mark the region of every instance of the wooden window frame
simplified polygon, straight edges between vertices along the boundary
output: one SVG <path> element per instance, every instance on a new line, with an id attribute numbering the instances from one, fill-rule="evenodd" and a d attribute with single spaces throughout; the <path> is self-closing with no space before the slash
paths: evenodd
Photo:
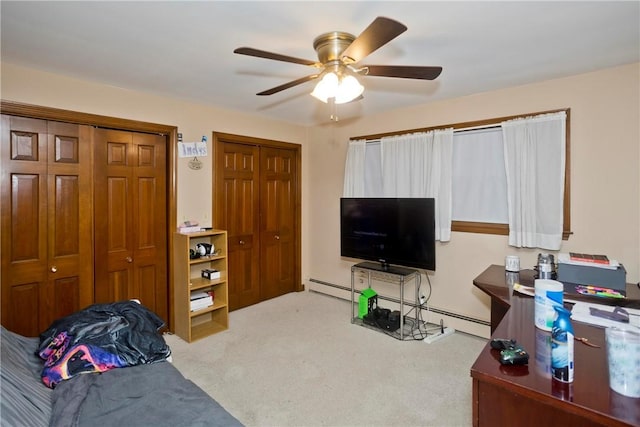
<path id="1" fill-rule="evenodd" d="M 570 198 L 570 108 L 559 109 L 480 120 L 428 127 L 369 135 L 352 137 L 351 140 L 377 140 L 387 136 L 394 136 L 419 132 L 425 132 L 438 129 L 451 128 L 458 130 L 472 128 L 480 128 L 498 125 L 502 122 L 515 119 L 560 112 L 564 111 L 566 115 L 565 167 L 564 190 L 563 213 L 563 228 L 562 239 L 566 241 L 573 232 L 571 231 Z M 457 232 L 463 232 L 498 235 L 509 235 L 509 224 L 499 223 L 460 221 L 452 220 L 451 230 Z"/>

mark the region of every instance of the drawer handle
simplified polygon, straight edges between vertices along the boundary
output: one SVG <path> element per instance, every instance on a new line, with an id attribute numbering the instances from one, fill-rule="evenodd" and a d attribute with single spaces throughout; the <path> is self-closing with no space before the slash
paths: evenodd
<path id="1" fill-rule="evenodd" d="M 51 272 L 55 273 L 57 272 L 57 268 L 56 266 L 52 266 L 51 268 Z"/>
<path id="2" fill-rule="evenodd" d="M 133 261 L 132 257 L 128 256 L 125 259 L 127 263 L 131 263 Z"/>
<path id="3" fill-rule="evenodd" d="M 240 240 L 239 243 L 240 245 L 244 245 L 245 243 L 245 241 L 244 240 Z"/>

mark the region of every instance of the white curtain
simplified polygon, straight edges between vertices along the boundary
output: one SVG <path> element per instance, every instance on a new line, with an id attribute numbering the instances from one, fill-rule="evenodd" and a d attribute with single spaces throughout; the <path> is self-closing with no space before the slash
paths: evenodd
<path id="1" fill-rule="evenodd" d="M 562 242 L 563 218 L 566 129 L 566 112 L 560 112 L 532 117 L 512 120 L 501 124 L 503 130 L 504 158 L 507 177 L 507 185 L 509 221 L 509 245 L 518 247 L 541 248 L 551 250 L 559 250 Z"/>
<path id="2" fill-rule="evenodd" d="M 451 232 L 451 189 L 453 129 L 446 129 L 427 132 L 388 137 L 382 137 L 381 142 L 382 184 L 382 197 L 435 197 L 436 215 L 436 240 L 443 241 L 449 241 Z"/>
<path id="3" fill-rule="evenodd" d="M 365 164 L 366 142 L 365 140 L 354 140 L 349 142 L 345 166 L 345 174 L 343 184 L 343 197 L 365 197 Z"/>

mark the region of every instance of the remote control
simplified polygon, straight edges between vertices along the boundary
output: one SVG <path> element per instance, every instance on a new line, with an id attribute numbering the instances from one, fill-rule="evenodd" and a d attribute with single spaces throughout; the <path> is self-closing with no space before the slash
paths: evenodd
<path id="1" fill-rule="evenodd" d="M 500 363 L 507 365 L 521 365 L 528 364 L 529 356 L 527 352 L 520 346 L 516 346 L 516 348 L 503 350 L 500 353 Z"/>
<path id="2" fill-rule="evenodd" d="M 516 348 L 517 344 L 516 345 L 516 340 L 512 339 L 492 339 L 490 343 L 491 347 L 498 350 L 512 349 Z"/>

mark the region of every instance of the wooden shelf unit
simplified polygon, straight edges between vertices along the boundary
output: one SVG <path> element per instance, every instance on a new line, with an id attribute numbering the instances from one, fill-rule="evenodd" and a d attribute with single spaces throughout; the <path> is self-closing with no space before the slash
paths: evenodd
<path id="1" fill-rule="evenodd" d="M 210 230 L 199 232 L 174 234 L 174 313 L 175 333 L 187 342 L 191 342 L 228 329 L 228 286 L 227 279 L 228 265 L 227 232 L 223 230 Z M 190 294 L 195 291 L 214 291 L 214 301 L 213 305 L 197 311 L 190 311 Z M 195 249 L 198 243 L 212 243 L 216 251 L 215 255 L 190 259 L 190 249 Z M 220 273 L 220 278 L 211 280 L 201 277 L 201 269 L 217 269 Z"/>

